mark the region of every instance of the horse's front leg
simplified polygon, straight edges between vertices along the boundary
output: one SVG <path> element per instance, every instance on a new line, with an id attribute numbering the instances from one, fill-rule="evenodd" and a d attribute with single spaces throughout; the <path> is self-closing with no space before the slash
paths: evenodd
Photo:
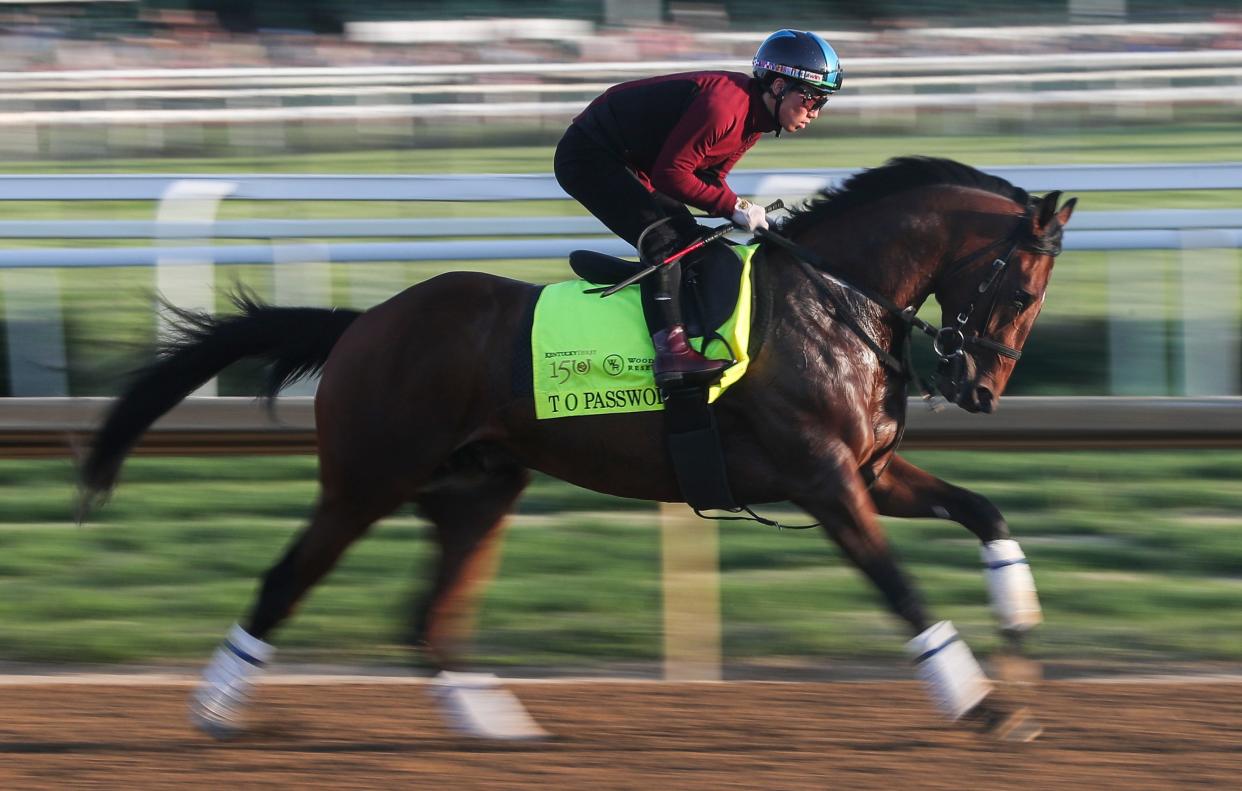
<path id="1" fill-rule="evenodd" d="M 1001 632 L 1015 649 L 1025 634 L 1041 622 L 1042 614 L 1030 566 L 1018 542 L 1010 537 L 1007 524 L 998 509 L 986 498 L 974 492 L 950 484 L 924 471 L 899 456 L 895 457 L 871 491 L 877 511 L 882 515 L 907 518 L 934 517 L 956 521 L 976 535 L 982 543 L 981 554 L 993 611 Z"/>
<path id="2" fill-rule="evenodd" d="M 813 470 L 814 474 L 806 477 L 790 499 L 823 523 L 828 534 L 849 560 L 863 572 L 882 594 L 890 609 L 908 625 L 912 636 L 907 647 L 937 706 L 952 720 L 968 717 L 992 724 L 1006 717 L 989 699 L 992 686 L 970 650 L 949 621 L 932 623 L 921 598 L 901 568 L 888 543 L 852 454 L 842 443 L 832 442 L 811 463 L 799 465 L 802 470 Z"/>

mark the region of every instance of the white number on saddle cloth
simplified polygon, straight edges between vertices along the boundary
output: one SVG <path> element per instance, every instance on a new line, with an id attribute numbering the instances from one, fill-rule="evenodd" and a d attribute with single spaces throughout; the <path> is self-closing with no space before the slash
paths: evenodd
<path id="1" fill-rule="evenodd" d="M 992 608 L 1001 628 L 1008 631 L 1026 631 L 1038 625 L 1042 620 L 1042 614 L 1032 573 L 1028 562 L 1017 540 L 1005 539 L 983 543 L 981 552 Z"/>
<path id="2" fill-rule="evenodd" d="M 916 661 L 918 672 L 936 706 L 950 719 L 957 720 L 973 708 L 989 694 L 992 687 L 973 654 L 949 621 L 942 621 L 930 627 L 906 644 L 907 650 Z"/>

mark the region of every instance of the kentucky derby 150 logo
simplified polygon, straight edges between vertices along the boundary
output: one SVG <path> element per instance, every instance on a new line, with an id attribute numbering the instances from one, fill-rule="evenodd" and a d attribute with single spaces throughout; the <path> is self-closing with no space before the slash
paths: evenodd
<path id="1" fill-rule="evenodd" d="M 565 385 L 573 376 L 587 376 L 591 370 L 591 360 L 582 359 L 574 360 L 562 359 L 550 362 L 551 378 L 558 384 Z"/>

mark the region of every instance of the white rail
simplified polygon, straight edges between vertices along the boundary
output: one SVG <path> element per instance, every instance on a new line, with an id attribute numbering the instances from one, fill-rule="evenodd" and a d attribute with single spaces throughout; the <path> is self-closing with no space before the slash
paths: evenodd
<path id="1" fill-rule="evenodd" d="M 550 174 L 396 175 L 113 174 L 35 175 L 0 175 L 0 201 L 160 200 L 171 185 L 182 181 L 229 182 L 237 185 L 229 197 L 233 200 L 275 201 L 456 201 L 569 200 Z M 1034 193 L 1055 189 L 1075 192 L 1242 189 L 1242 161 L 1160 164 L 978 165 L 983 169 Z M 743 194 L 804 196 L 847 179 L 857 168 L 788 169 L 739 170 L 729 175 L 730 185 Z"/>
<path id="2" fill-rule="evenodd" d="M 215 220 L 219 199 L 255 201 L 566 201 L 551 175 L 324 176 L 320 175 L 98 175 L 0 176 L 0 201 L 158 200 L 155 221 L 0 221 L 0 240 L 151 240 L 140 246 L 0 248 L 0 276 L 4 281 L 10 390 L 15 395 L 64 395 L 67 383 L 58 280 L 51 268 L 150 266 L 157 268 L 159 288 L 174 294 L 182 307 L 210 308 L 214 300 L 212 264 L 273 264 L 278 301 L 321 304 L 330 290 L 326 268 L 316 265 L 331 262 L 564 260 L 573 249 L 587 248 L 625 257 L 635 252 L 589 217 L 536 217 L 415 219 Z M 1187 393 L 1237 393 L 1237 310 L 1238 266 L 1220 253 L 1242 248 L 1242 210 L 1080 211 L 1065 236 L 1067 250 L 1184 250 L 1181 276 L 1187 296 L 1197 294 L 1198 283 L 1210 283 L 1210 291 L 1185 304 L 1204 316 L 1180 338 L 1186 360 L 1204 359 L 1201 372 L 1186 374 Z M 1036 193 L 1056 188 L 1076 193 L 1095 191 L 1242 189 L 1242 162 L 1140 165 L 1012 166 L 984 168 Z M 742 194 L 797 199 L 848 178 L 853 169 L 737 171 L 730 182 Z M 1153 392 L 1133 378 L 1163 360 L 1172 341 L 1164 336 L 1139 349 L 1125 333 L 1109 335 L 1114 347 L 1114 381 L 1120 392 Z M 1138 293 L 1121 261 L 1111 267 L 1113 296 L 1120 312 L 1149 295 Z M 212 239 L 266 240 L 260 243 L 210 245 Z M 1149 378 L 1158 383 L 1169 378 L 1158 372 Z"/>

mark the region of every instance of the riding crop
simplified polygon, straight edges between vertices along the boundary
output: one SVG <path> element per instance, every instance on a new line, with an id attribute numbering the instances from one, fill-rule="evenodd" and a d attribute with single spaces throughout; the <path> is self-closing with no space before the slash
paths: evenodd
<path id="1" fill-rule="evenodd" d="M 656 264 L 651 265 L 620 282 L 603 290 L 601 294 L 601 298 L 607 297 L 647 277 L 662 267 L 674 263 L 689 254 L 724 236 L 736 228 L 732 222 L 718 226 L 706 235 L 700 238 Z M 765 213 L 774 212 L 784 207 L 783 201 L 778 199 L 765 207 Z"/>

